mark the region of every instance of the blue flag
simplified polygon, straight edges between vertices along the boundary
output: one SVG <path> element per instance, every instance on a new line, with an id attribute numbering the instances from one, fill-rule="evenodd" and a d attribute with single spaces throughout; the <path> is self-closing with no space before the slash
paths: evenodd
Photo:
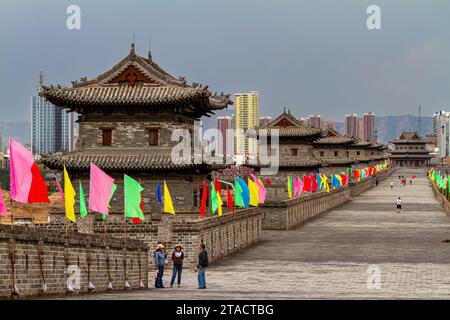
<path id="1" fill-rule="evenodd" d="M 248 187 L 244 180 L 239 177 L 238 180 L 239 185 L 241 186 L 242 192 L 242 198 L 244 202 L 245 207 L 249 207 L 250 203 L 250 192 Z"/>
<path id="2" fill-rule="evenodd" d="M 163 204 L 163 202 L 161 194 L 161 188 L 160 183 L 158 180 L 156 187 L 156 195 L 157 201 L 161 204 Z"/>
<path id="3" fill-rule="evenodd" d="M 322 178 L 320 174 L 316 174 L 316 179 L 318 186 L 318 188 L 319 190 L 324 189 L 324 186 L 322 182 Z"/>

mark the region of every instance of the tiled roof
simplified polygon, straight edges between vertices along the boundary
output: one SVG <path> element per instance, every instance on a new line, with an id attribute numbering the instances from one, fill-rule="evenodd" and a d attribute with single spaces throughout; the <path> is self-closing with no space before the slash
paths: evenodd
<path id="1" fill-rule="evenodd" d="M 83 78 L 79 81 L 72 81 L 72 88 L 63 87 L 43 86 L 40 95 L 59 107 L 74 109 L 78 106 L 88 107 L 93 105 L 97 106 L 124 105 L 136 106 L 174 104 L 196 101 L 204 109 L 222 109 L 233 103 L 228 94 L 210 92 L 207 87 L 197 83 L 188 85 L 184 77 L 175 78 L 161 68 L 152 60 L 151 55 L 147 58 L 136 55 L 133 44 L 129 54 L 109 70 L 89 80 Z"/>
<path id="2" fill-rule="evenodd" d="M 77 171 L 88 171 L 92 162 L 104 170 L 117 171 L 123 170 L 140 171 L 153 171 L 176 170 L 192 169 L 198 167 L 208 166 L 205 164 L 194 164 L 191 158 L 189 164 L 185 158 L 173 163 L 170 156 L 148 155 L 91 155 L 75 152 L 62 155 L 43 156 L 41 162 L 51 169 L 61 169 L 65 165 L 68 170 Z"/>
<path id="3" fill-rule="evenodd" d="M 314 141 L 314 144 L 324 145 L 327 144 L 352 144 L 354 140 L 353 138 L 344 136 L 327 136 Z"/>
<path id="4" fill-rule="evenodd" d="M 248 135 L 251 136 L 255 136 L 260 134 L 261 130 L 266 130 L 268 136 L 272 135 L 273 130 L 279 130 L 279 137 L 307 137 L 314 136 L 320 134 L 320 129 L 309 127 L 304 126 L 296 127 L 275 127 L 260 127 L 255 130 L 249 130 Z"/>
<path id="5" fill-rule="evenodd" d="M 288 160 L 284 160 L 280 159 L 279 162 L 279 167 L 285 167 L 300 168 L 319 167 L 322 165 L 322 161 L 315 159 L 308 159 Z M 246 164 L 246 166 L 253 167 L 269 167 L 270 165 L 271 164 L 265 164 L 261 163 L 253 164 L 249 163 L 251 164 Z M 272 163 L 271 166 L 276 164 Z"/>

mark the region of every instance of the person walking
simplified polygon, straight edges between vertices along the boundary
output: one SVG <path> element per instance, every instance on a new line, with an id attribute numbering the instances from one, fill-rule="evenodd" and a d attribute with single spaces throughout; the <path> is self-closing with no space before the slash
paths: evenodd
<path id="1" fill-rule="evenodd" d="M 163 281 L 164 267 L 166 259 L 166 257 L 164 253 L 164 245 L 162 244 L 158 244 L 156 250 L 155 256 L 155 260 L 156 266 L 155 266 L 157 274 L 155 281 L 155 287 L 158 288 L 164 288 Z"/>
<path id="2" fill-rule="evenodd" d="M 392 190 L 394 186 L 394 182 L 392 180 L 390 183 L 391 190 Z"/>
<path id="3" fill-rule="evenodd" d="M 401 212 L 402 207 L 401 204 L 401 199 L 399 196 L 396 202 L 397 206 L 396 204 L 397 210 L 397 214 L 400 214 Z"/>
<path id="4" fill-rule="evenodd" d="M 379 183 L 378 178 L 377 176 L 376 179 L 376 183 L 375 181 L 376 185 L 377 187 Z"/>
<path id="5" fill-rule="evenodd" d="M 205 268 L 208 267 L 208 257 L 205 244 L 201 243 L 198 247 L 199 252 L 197 265 L 196 270 L 198 273 L 198 289 L 206 289 L 206 283 Z"/>
<path id="6" fill-rule="evenodd" d="M 184 252 L 182 252 L 182 248 L 181 244 L 177 244 L 174 249 L 173 254 L 172 252 L 173 269 L 172 276 L 170 284 L 170 288 L 172 288 L 175 281 L 176 276 L 178 275 L 178 282 L 177 280 L 178 287 L 181 287 L 181 278 L 182 268 L 184 257 Z"/>

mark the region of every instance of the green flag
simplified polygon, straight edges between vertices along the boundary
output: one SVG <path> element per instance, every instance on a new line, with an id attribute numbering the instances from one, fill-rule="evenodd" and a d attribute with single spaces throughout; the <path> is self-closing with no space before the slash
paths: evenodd
<path id="1" fill-rule="evenodd" d="M 144 215 L 140 207 L 141 201 L 141 193 L 144 189 L 137 181 L 127 175 L 124 175 L 124 188 L 125 204 L 125 208 L 124 213 L 126 218 L 138 218 L 141 220 L 145 220 Z"/>
<path id="2" fill-rule="evenodd" d="M 217 196 L 217 192 L 214 185 L 214 182 L 211 182 L 211 212 L 214 214 L 218 208 L 219 206 L 219 202 Z"/>
<path id="3" fill-rule="evenodd" d="M 236 179 L 235 178 L 234 187 L 234 205 L 237 206 L 241 207 L 245 207 L 245 205 L 244 201 L 242 197 L 242 188 Z"/>
<path id="4" fill-rule="evenodd" d="M 81 182 L 80 180 L 79 183 L 79 196 L 80 214 L 82 218 L 85 218 L 87 216 L 88 212 L 86 206 L 85 197 Z"/>

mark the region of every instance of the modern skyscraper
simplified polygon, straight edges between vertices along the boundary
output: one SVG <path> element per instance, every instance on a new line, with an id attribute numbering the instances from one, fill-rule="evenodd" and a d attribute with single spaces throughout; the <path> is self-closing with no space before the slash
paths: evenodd
<path id="1" fill-rule="evenodd" d="M 309 116 L 308 116 L 306 120 L 307 120 L 307 125 L 311 127 L 320 129 L 322 125 L 321 115 L 311 115 Z"/>
<path id="2" fill-rule="evenodd" d="M 227 134 L 227 130 L 231 129 L 233 128 L 232 124 L 233 120 L 231 116 L 224 116 L 222 117 L 217 117 L 217 127 L 218 131 L 222 133 L 222 139 L 219 139 L 217 146 L 217 150 L 218 154 L 226 156 L 231 154 L 231 146 L 228 146 Z"/>
<path id="3" fill-rule="evenodd" d="M 251 91 L 246 93 L 239 93 L 235 94 L 235 105 L 236 109 L 235 116 L 235 129 L 240 130 L 241 128 L 244 132 L 248 129 L 253 129 L 259 126 L 259 95 L 257 91 Z M 245 158 L 257 156 L 257 142 L 255 138 L 244 137 L 240 134 L 236 134 L 235 149 L 236 155 L 241 156 Z"/>
<path id="4" fill-rule="evenodd" d="M 375 114 L 372 112 L 365 112 L 364 115 L 363 119 L 364 123 L 364 137 L 363 135 L 364 140 L 376 142 L 376 137 L 375 130 L 376 130 L 375 123 Z"/>
<path id="5" fill-rule="evenodd" d="M 436 136 L 437 146 L 439 150 L 438 154 L 440 158 L 449 156 L 450 154 L 450 116 L 450 112 L 442 111 L 433 113 L 433 132 Z"/>
<path id="6" fill-rule="evenodd" d="M 357 127 L 358 123 L 357 114 L 346 114 L 345 117 L 345 134 L 350 137 L 357 137 Z"/>
<path id="7" fill-rule="evenodd" d="M 49 154 L 61 151 L 72 151 L 74 148 L 73 138 L 74 130 L 74 113 L 68 113 L 62 109 L 56 107 L 45 99 L 46 98 L 36 95 L 31 98 L 31 114 L 32 118 L 31 127 L 31 148 L 33 153 L 43 154 L 44 153 L 49 153 Z M 44 81 L 44 76 L 41 71 L 38 89 L 39 93 Z"/>

